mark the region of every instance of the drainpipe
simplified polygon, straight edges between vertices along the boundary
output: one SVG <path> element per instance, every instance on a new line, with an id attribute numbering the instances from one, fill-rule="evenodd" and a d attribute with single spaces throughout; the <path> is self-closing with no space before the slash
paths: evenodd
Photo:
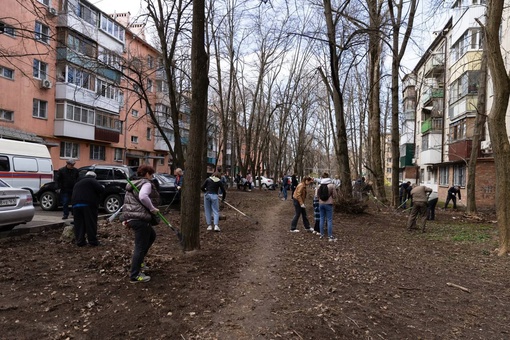
<path id="1" fill-rule="evenodd" d="M 445 135 L 446 127 L 445 129 L 446 113 L 446 98 L 447 86 L 446 82 L 447 62 L 447 55 L 448 51 L 447 44 L 447 35 L 446 37 L 445 32 L 443 29 L 442 33 L 444 37 L 444 61 L 443 84 L 443 110 L 442 123 L 441 146 L 441 163 L 445 162 L 444 161 L 445 141 Z"/>

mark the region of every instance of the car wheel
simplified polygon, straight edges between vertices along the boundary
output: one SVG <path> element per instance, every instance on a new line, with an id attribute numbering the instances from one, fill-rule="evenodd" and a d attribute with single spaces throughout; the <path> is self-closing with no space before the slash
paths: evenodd
<path id="1" fill-rule="evenodd" d="M 122 204 L 121 198 L 119 195 L 115 194 L 110 194 L 112 195 L 107 196 L 104 202 L 103 206 L 106 211 L 111 214 L 115 213 L 121 206 Z"/>
<path id="2" fill-rule="evenodd" d="M 262 186 L 263 190 L 264 188 L 267 189 L 268 188 L 267 184 L 263 183 Z"/>
<path id="3" fill-rule="evenodd" d="M 47 211 L 52 211 L 57 209 L 58 205 L 58 203 L 57 194 L 51 191 L 47 191 L 40 196 L 40 206 L 42 210 Z"/>

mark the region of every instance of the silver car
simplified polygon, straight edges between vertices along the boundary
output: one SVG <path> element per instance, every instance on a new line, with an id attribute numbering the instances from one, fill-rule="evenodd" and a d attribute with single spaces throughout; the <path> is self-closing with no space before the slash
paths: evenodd
<path id="1" fill-rule="evenodd" d="M 10 186 L 2 180 L 0 180 L 0 231 L 6 231 L 10 230 L 19 224 L 30 222 L 34 218 L 35 210 L 33 204 L 33 199 L 29 190 L 14 188 Z"/>

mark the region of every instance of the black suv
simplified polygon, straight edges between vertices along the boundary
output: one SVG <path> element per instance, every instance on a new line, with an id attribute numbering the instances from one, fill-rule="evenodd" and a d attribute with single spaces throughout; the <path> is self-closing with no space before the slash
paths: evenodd
<path id="1" fill-rule="evenodd" d="M 97 175 L 96 179 L 106 188 L 100 199 L 100 206 L 104 208 L 109 213 L 114 213 L 122 206 L 127 182 L 126 178 L 132 178 L 134 174 L 132 170 L 128 166 L 120 165 L 92 165 L 79 168 L 79 179 L 83 178 L 88 171 L 94 171 Z M 49 182 L 42 186 L 36 195 L 36 197 L 40 204 L 42 210 L 48 211 L 57 209 L 60 205 L 56 182 Z"/>

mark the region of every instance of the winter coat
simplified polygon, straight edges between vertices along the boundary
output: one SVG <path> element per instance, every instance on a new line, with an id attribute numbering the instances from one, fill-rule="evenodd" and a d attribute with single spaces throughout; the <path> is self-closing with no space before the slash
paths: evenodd
<path id="1" fill-rule="evenodd" d="M 428 187 L 424 186 L 416 186 L 411 190 L 411 194 L 413 202 L 427 202 L 428 196 L 428 194 L 432 192 L 432 189 Z"/>
<path id="2" fill-rule="evenodd" d="M 306 188 L 306 184 L 303 182 L 302 182 L 298 184 L 295 190 L 293 195 L 293 199 L 296 199 L 299 203 L 301 205 L 305 204 L 306 195 L 307 193 Z"/>
<path id="3" fill-rule="evenodd" d="M 226 191 L 224 187 L 223 182 L 221 182 L 220 178 L 213 176 L 211 176 L 205 180 L 201 188 L 202 192 L 209 193 L 218 195 L 219 190 L 221 187 L 221 192 L 223 193 L 222 198 L 222 200 L 225 200 L 226 196 Z"/>
<path id="4" fill-rule="evenodd" d="M 333 204 L 335 199 L 336 199 L 336 190 L 335 186 L 330 178 L 322 178 L 320 184 L 323 185 L 321 184 L 325 184 L 328 186 L 328 190 L 329 194 L 328 200 L 324 201 L 322 201 L 319 197 L 319 204 Z M 318 192 L 319 188 L 318 186 L 314 195 L 318 196 Z"/>
<path id="5" fill-rule="evenodd" d="M 85 204 L 91 206 L 98 206 L 100 197 L 104 190 L 104 186 L 97 181 L 95 177 L 86 176 L 79 181 L 75 184 L 71 200 L 71 205 L 80 204 Z"/>
<path id="6" fill-rule="evenodd" d="M 56 178 L 56 182 L 59 189 L 64 192 L 72 192 L 73 188 L 77 181 L 79 176 L 79 171 L 75 168 L 68 168 L 66 165 L 57 171 Z"/>

